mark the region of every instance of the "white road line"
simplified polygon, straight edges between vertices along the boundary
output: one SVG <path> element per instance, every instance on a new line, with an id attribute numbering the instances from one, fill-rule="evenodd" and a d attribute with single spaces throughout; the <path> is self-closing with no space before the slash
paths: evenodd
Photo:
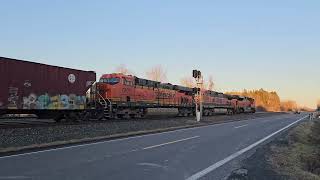
<path id="1" fill-rule="evenodd" d="M 30 177 L 24 176 L 2 176 L 1 175 L 0 180 L 5 179 L 5 180 L 12 179 L 21 179 L 19 180 L 24 179 L 30 179 Z"/>
<path id="2" fill-rule="evenodd" d="M 192 137 L 191 137 L 183 139 L 178 140 L 165 143 L 151 146 L 143 148 L 143 150 L 145 150 L 155 148 L 162 146 L 171 144 L 180 142 L 185 141 L 192 139 L 198 138 L 201 136 L 194 136 Z"/>
<path id="3" fill-rule="evenodd" d="M 247 124 L 243 125 L 235 127 L 234 126 L 235 129 L 247 126 L 249 125 Z"/>
<path id="4" fill-rule="evenodd" d="M 306 116 L 294 122 L 269 135 L 258 141 L 239 151 L 238 151 L 222 160 L 217 162 L 214 164 L 205 169 L 201 170 L 203 171 L 198 172 L 195 174 L 186 179 L 187 180 L 196 180 L 204 176 L 225 164 L 241 155 L 257 146 L 270 138 L 275 135 L 297 123 L 303 120 L 309 116 Z"/>
<path id="5" fill-rule="evenodd" d="M 143 166 L 148 166 L 153 167 L 166 169 L 168 167 L 164 166 L 160 165 L 161 164 L 149 163 L 139 163 L 136 165 Z"/>
<path id="6" fill-rule="evenodd" d="M 138 149 L 134 149 L 129 152 L 134 152 L 138 151 Z"/>

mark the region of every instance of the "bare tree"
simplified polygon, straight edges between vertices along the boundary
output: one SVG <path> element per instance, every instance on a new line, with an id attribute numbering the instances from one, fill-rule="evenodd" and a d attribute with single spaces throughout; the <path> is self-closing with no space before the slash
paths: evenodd
<path id="1" fill-rule="evenodd" d="M 281 104 L 281 110 L 284 111 L 293 111 L 298 109 L 298 106 L 296 102 L 291 100 L 286 100 L 288 101 L 282 101 Z"/>
<path id="2" fill-rule="evenodd" d="M 120 64 L 120 65 L 116 67 L 115 72 L 120 73 L 127 75 L 132 74 L 130 75 L 134 74 L 128 69 L 126 65 L 122 64 Z"/>
<path id="3" fill-rule="evenodd" d="M 180 84 L 184 86 L 189 87 L 191 88 L 196 87 L 196 83 L 194 78 L 190 77 L 184 77 L 180 79 Z M 203 88 L 208 90 L 212 90 L 214 89 L 214 85 L 213 78 L 210 74 L 208 81 L 204 81 L 202 87 Z"/>
<path id="4" fill-rule="evenodd" d="M 194 78 L 190 77 L 183 77 L 182 79 L 181 77 L 180 83 L 181 85 L 187 87 L 192 88 L 196 86 L 196 84 Z"/>
<path id="5" fill-rule="evenodd" d="M 148 71 L 146 73 L 147 78 L 151 80 L 162 82 L 166 80 L 167 78 L 166 74 L 167 74 L 163 67 L 161 65 L 157 65 L 153 67 Z"/>
<path id="6" fill-rule="evenodd" d="M 206 86 L 208 90 L 211 90 L 211 92 L 214 88 L 214 84 L 212 75 L 210 75 L 208 81 L 207 82 L 207 86 Z"/>

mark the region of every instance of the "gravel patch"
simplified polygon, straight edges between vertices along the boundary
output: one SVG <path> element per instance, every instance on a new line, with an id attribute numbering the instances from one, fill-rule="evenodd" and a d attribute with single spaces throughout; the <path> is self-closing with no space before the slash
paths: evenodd
<path id="1" fill-rule="evenodd" d="M 262 117 L 279 115 L 284 113 L 259 113 L 257 114 L 243 114 L 230 116 L 222 115 L 207 117 L 205 117 L 201 123 L 196 122 L 194 117 L 164 117 L 166 116 L 158 117 L 149 117 L 145 119 L 132 120 L 128 120 L 92 122 L 78 124 L 68 125 L 61 124 L 61 125 L 38 127 L 16 128 L 12 128 L 0 129 L 0 152 L 7 148 L 21 147 L 23 146 L 38 145 L 61 141 L 67 141 L 92 138 L 126 133 L 146 131 L 176 127 L 186 126 L 203 125 L 222 122 L 244 120 Z"/>

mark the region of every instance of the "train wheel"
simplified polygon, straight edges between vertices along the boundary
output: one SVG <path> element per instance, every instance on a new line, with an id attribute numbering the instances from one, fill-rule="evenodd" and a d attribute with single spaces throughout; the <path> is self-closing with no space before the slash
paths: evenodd
<path id="1" fill-rule="evenodd" d="M 118 119 L 124 119 L 124 115 L 122 114 L 118 114 L 116 115 Z"/>
<path id="2" fill-rule="evenodd" d="M 148 112 L 147 109 L 142 109 L 142 111 L 141 118 L 145 118 L 146 117 Z"/>
<path id="3" fill-rule="evenodd" d="M 69 114 L 64 114 L 64 119 L 65 117 L 66 122 L 71 122 L 72 120 Z"/>
<path id="4" fill-rule="evenodd" d="M 71 112 L 66 114 L 65 115 L 67 122 L 78 122 L 79 121 L 79 117 L 77 113 L 75 112 Z"/>
<path id="5" fill-rule="evenodd" d="M 55 118 L 54 116 L 54 121 L 58 123 L 60 123 L 64 116 L 62 115 L 64 114 L 58 114 Z"/>
<path id="6" fill-rule="evenodd" d="M 141 118 L 146 118 L 147 114 L 143 114 L 142 113 Z"/>
<path id="7" fill-rule="evenodd" d="M 126 112 L 123 117 L 125 119 L 130 119 L 131 117 L 129 113 L 127 112 Z"/>
<path id="8" fill-rule="evenodd" d="M 103 120 L 104 116 L 104 114 L 103 110 L 99 110 L 95 112 L 93 116 L 93 118 L 99 120 Z"/>
<path id="9" fill-rule="evenodd" d="M 58 123 L 60 123 L 62 119 L 58 118 L 54 118 L 54 121 Z"/>
<path id="10" fill-rule="evenodd" d="M 85 111 L 82 113 L 80 113 L 80 120 L 83 121 L 89 121 L 91 117 L 91 113 L 89 111 Z"/>
<path id="11" fill-rule="evenodd" d="M 129 116 L 131 119 L 135 119 L 137 116 L 137 114 L 129 114 Z"/>

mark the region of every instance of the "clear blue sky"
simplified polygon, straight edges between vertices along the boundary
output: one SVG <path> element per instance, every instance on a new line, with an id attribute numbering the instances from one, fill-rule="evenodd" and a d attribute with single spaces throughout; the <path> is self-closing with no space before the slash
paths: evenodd
<path id="1" fill-rule="evenodd" d="M 201 1 L 188 0 L 130 1 L 117 0 L 113 1 L 61 0 L 40 1 L 30 0 L 0 0 L 0 56 L 24 59 L 44 63 L 95 71 L 99 74 L 112 72 L 120 64 L 126 64 L 137 76 L 144 76 L 147 69 L 155 64 L 161 64 L 167 69 L 169 82 L 178 83 L 180 78 L 191 74 L 191 69 L 198 68 L 206 75 L 211 74 L 214 78 L 217 90 L 222 91 L 263 88 L 277 91 L 282 99 L 292 99 L 303 105 L 314 107 L 320 94 L 320 0 L 314 0 L 243 0 L 217 1 L 213 0 Z"/>

